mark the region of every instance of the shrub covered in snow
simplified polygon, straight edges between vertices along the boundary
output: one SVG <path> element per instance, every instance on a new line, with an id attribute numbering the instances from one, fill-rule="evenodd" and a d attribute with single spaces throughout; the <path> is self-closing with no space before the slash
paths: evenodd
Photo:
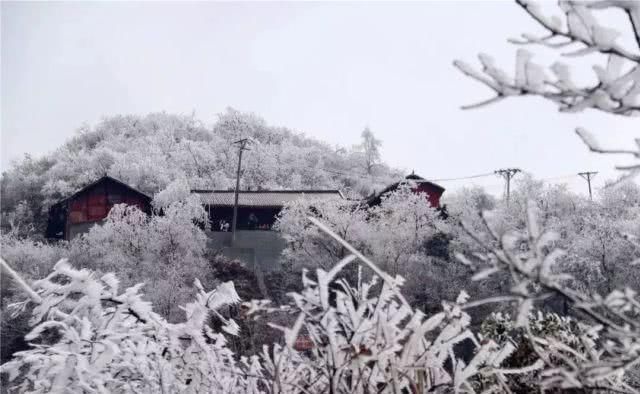
<path id="1" fill-rule="evenodd" d="M 410 307 L 400 290 L 403 278 L 389 275 L 316 219 L 309 219 L 346 251 L 346 256 L 328 271 L 318 268 L 313 278 L 305 271 L 302 291 L 291 293 L 290 304 L 272 308 L 267 301 L 252 300 L 243 304 L 243 314 L 264 318 L 275 312 L 291 314 L 295 323 L 285 325 L 269 324 L 283 333 L 282 342 L 264 346 L 262 353 L 239 357 L 227 347 L 227 336 L 239 334 L 238 325 L 219 311 L 240 301 L 230 281 L 208 292 L 196 281 L 196 300 L 184 306 L 185 319 L 172 324 L 151 310 L 151 304 L 142 299 L 139 285 L 120 291 L 114 274 L 97 277 L 89 269 L 77 270 L 61 260 L 48 277 L 29 286 L 2 261 L 3 268 L 14 277 L 30 297 L 32 330 L 26 337 L 33 347 L 18 354 L 1 368 L 21 390 L 48 391 L 63 387 L 72 390 L 131 392 L 309 392 L 505 392 L 524 376 L 529 387 L 605 389 L 635 393 L 633 375 L 640 359 L 638 294 L 629 289 L 604 296 L 584 294 L 565 285 L 567 277 L 553 268 L 562 252 L 552 247 L 555 235 L 539 228 L 534 205 L 529 206 L 526 232 L 496 233 L 485 214 L 486 227 L 494 241 L 489 244 L 476 237 L 486 247 L 486 253 L 476 253 L 472 259 L 459 255 L 460 260 L 478 270 L 477 281 L 506 269 L 512 280 L 511 292 L 488 299 L 472 300 L 462 291 L 455 302 L 444 302 L 441 311 L 428 316 Z M 496 316 L 485 324 L 482 335 L 475 335 L 470 329 L 471 318 L 465 311 L 482 304 L 499 302 L 516 305 L 516 314 Z M 579 314 L 581 321 L 531 313 L 536 303 L 554 293 L 562 294 Z M 455 345 L 470 340 L 476 348 L 466 362 L 459 358 Z M 342 270 L 357 262 L 358 279 L 354 285 L 339 277 Z M 206 322 L 211 314 L 223 322 L 216 332 Z M 512 366 L 513 357 L 526 349 L 526 356 Z M 363 269 L 373 272 L 372 280 L 364 280 Z M 302 336 L 309 345 L 302 349 L 296 344 Z M 28 306 L 25 302 L 16 304 L 16 308 Z M 520 240 L 529 246 L 520 248 Z"/>
<path id="2" fill-rule="evenodd" d="M 540 374 L 541 380 L 537 383 L 543 388 L 595 388 L 635 393 L 633 377 L 637 372 L 640 361 L 640 301 L 637 291 L 628 287 L 600 295 L 596 292 L 583 292 L 576 288 L 571 276 L 559 268 L 559 263 L 565 252 L 554 245 L 560 236 L 555 232 L 540 227 L 537 206 L 531 201 L 527 209 L 526 229 L 501 231 L 495 226 L 491 212 L 484 212 L 483 219 L 485 227 L 483 236 L 467 226 L 469 233 L 485 250 L 470 257 L 460 254 L 458 259 L 476 271 L 473 279 L 482 280 L 500 274 L 509 281 L 507 292 L 488 299 L 476 301 L 474 305 L 486 303 L 504 302 L 514 304 L 516 311 L 513 321 L 513 327 L 523 328 L 527 341 L 545 368 Z M 528 318 L 536 304 L 553 296 L 561 297 L 577 317 L 583 320 L 586 328 L 574 339 L 579 345 L 569 346 L 566 336 L 559 338 L 541 329 L 535 329 L 540 321 Z"/>
<path id="3" fill-rule="evenodd" d="M 33 289 L 21 281 L 33 307 L 30 323 L 35 327 L 26 337 L 33 347 L 18 354 L 1 368 L 20 390 L 45 391 L 64 389 L 74 391 L 163 392 L 358 392 L 441 391 L 446 388 L 467 391 L 473 386 L 469 379 L 478 374 L 490 374 L 514 350 L 510 345 L 500 349 L 492 340 L 481 345 L 469 329 L 470 318 L 460 307 L 468 297 L 462 292 L 457 302 L 444 304 L 442 312 L 429 316 L 411 308 L 400 292 L 401 277 L 391 277 L 342 240 L 335 238 L 351 253 L 329 271 L 317 269 L 315 282 L 305 274 L 302 293 L 291 293 L 292 304 L 278 309 L 295 315 L 295 323 L 289 327 L 275 327 L 283 331 L 283 343 L 265 347 L 259 355 L 237 358 L 227 346 L 226 335 L 238 335 L 238 324 L 221 316 L 220 308 L 237 303 L 239 299 L 232 283 L 228 282 L 207 293 L 196 280 L 197 298 L 184 307 L 185 319 L 179 323 L 170 323 L 151 310 L 151 303 L 142 300 L 140 284 L 121 291 L 114 274 L 97 277 L 91 270 L 78 270 L 61 260 L 48 277 L 33 283 Z M 336 277 L 340 271 L 358 259 L 376 274 L 373 280 L 352 286 Z M 469 364 L 454 360 L 450 369 L 445 368 L 445 362 L 453 357 L 453 346 L 465 339 L 473 340 L 479 349 Z M 245 303 L 245 313 L 252 315 L 274 312 L 264 300 Z M 313 345 L 307 352 L 298 352 L 293 345 L 300 335 L 305 335 Z M 219 332 L 215 332 L 205 323 L 211 313 L 224 321 Z M 25 301 L 14 307 L 26 307 Z"/>

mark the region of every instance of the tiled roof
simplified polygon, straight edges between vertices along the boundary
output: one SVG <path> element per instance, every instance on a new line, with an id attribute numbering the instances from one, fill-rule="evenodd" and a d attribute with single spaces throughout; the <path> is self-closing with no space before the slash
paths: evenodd
<path id="1" fill-rule="evenodd" d="M 344 198 L 340 191 L 336 190 L 284 190 L 270 191 L 265 190 L 261 191 L 239 191 L 239 206 L 260 207 L 281 207 L 288 203 L 301 199 L 310 200 Z M 220 206 L 234 206 L 234 191 L 220 190 L 192 190 L 192 193 L 200 195 L 202 202 L 207 205 Z"/>

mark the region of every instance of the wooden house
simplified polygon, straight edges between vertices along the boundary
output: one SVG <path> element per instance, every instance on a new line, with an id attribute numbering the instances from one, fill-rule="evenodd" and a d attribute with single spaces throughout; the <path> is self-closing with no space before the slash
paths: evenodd
<path id="1" fill-rule="evenodd" d="M 150 213 L 152 197 L 118 180 L 108 176 L 105 176 L 79 190 L 70 196 L 56 203 L 50 208 L 46 236 L 50 239 L 59 239 L 70 240 L 79 234 L 86 232 L 95 224 L 104 220 L 113 206 L 117 204 L 124 204 L 136 206 L 144 212 Z"/>
<path id="2" fill-rule="evenodd" d="M 417 175 L 413 173 L 404 178 L 405 179 L 390 185 L 380 192 L 373 195 L 366 199 L 366 204 L 370 206 L 375 206 L 380 204 L 383 196 L 398 189 L 401 185 L 406 184 L 411 185 L 411 190 L 415 193 L 423 193 L 431 206 L 435 208 L 440 208 L 440 199 L 445 190 L 444 188 Z"/>
<path id="3" fill-rule="evenodd" d="M 339 190 L 253 190 L 249 191 L 243 190 L 238 193 L 238 207 L 237 230 L 271 230 L 277 216 L 286 204 L 301 199 L 305 200 L 343 199 L 344 197 Z M 193 190 L 191 192 L 199 195 L 209 215 L 212 231 L 229 231 L 233 218 L 233 210 L 235 199 L 235 192 L 231 190 Z"/>

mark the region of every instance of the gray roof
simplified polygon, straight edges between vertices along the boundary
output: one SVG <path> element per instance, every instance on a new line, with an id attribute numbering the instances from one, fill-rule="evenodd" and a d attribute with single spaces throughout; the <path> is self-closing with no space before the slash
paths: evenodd
<path id="1" fill-rule="evenodd" d="M 301 199 L 310 200 L 343 199 L 344 197 L 339 190 L 260 190 L 256 191 L 239 191 L 239 206 L 252 207 L 281 207 L 288 203 Z M 203 204 L 215 206 L 234 206 L 234 190 L 192 190 L 192 193 L 197 194 L 201 197 Z"/>

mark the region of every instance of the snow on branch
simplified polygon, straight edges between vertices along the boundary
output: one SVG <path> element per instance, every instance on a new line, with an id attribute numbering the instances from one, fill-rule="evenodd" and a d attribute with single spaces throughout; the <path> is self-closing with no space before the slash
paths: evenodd
<path id="1" fill-rule="evenodd" d="M 115 274 L 98 275 L 88 269 L 76 269 L 64 260 L 57 263 L 49 276 L 28 286 L 16 272 L 13 279 L 24 282 L 23 288 L 35 306 L 31 313 L 32 330 L 24 337 L 32 346 L 0 367 L 17 391 L 183 392 L 312 393 L 336 392 L 421 393 L 475 393 L 481 387 L 484 392 L 506 392 L 514 375 L 535 375 L 544 388 L 597 388 L 632 393 L 637 392 L 628 380 L 628 373 L 640 364 L 640 299 L 632 289 L 617 290 L 603 296 L 582 293 L 571 286 L 571 279 L 558 268 L 564 253 L 554 247 L 557 236 L 540 225 L 536 206 L 529 204 L 525 231 L 500 232 L 488 214 L 482 215 L 486 235 L 465 228 L 485 252 L 459 258 L 476 271 L 476 281 L 503 274 L 511 281 L 510 292 L 473 302 L 464 290 L 454 302 L 443 302 L 441 310 L 429 315 L 410 307 L 401 294 L 402 277 L 391 277 L 318 220 L 310 221 L 350 253 L 327 270 L 303 271 L 301 292 L 291 292 L 289 304 L 276 309 L 293 317 L 288 325 L 269 324 L 283 333 L 282 341 L 264 347 L 261 353 L 242 358 L 227 347 L 227 335 L 241 335 L 233 319 L 223 317 L 219 309 L 241 302 L 231 281 L 207 292 L 199 281 L 194 281 L 195 300 L 184 306 L 185 320 L 174 325 L 155 313 L 141 293 L 142 283 L 121 291 Z M 516 344 L 473 333 L 467 310 L 484 302 L 516 303 L 513 326 L 522 328 L 535 358 L 522 365 L 507 365 L 507 361 L 515 352 Z M 539 328 L 548 317 L 532 313 L 538 302 L 554 295 L 565 298 L 578 313 L 580 329 L 568 337 L 550 335 Z M 265 301 L 246 301 L 245 315 L 268 318 L 274 310 Z M 224 323 L 218 333 L 208 324 L 208 316 L 215 315 Z M 464 360 L 455 349 L 466 342 L 474 349 Z M 371 269 L 371 275 L 354 274 L 347 267 L 362 263 L 361 269 Z M 559 325 L 569 325 L 568 320 L 551 316 Z M 301 338 L 308 344 L 303 350 L 295 346 Z"/>
<path id="2" fill-rule="evenodd" d="M 41 297 L 35 292 L 31 288 L 24 280 L 21 276 L 12 269 L 2 257 L 0 257 L 0 269 L 6 273 L 29 297 L 33 302 L 37 303 L 41 303 L 42 301 Z"/>
<path id="3" fill-rule="evenodd" d="M 409 392 L 474 392 L 480 376 L 498 376 L 504 380 L 504 374 L 499 370 L 502 363 L 515 349 L 512 345 L 499 346 L 491 340 L 481 343 L 469 329 L 470 317 L 460 308 L 468 297 L 463 291 L 454 303 L 444 303 L 442 312 L 429 316 L 411 308 L 404 299 L 399 287 L 402 282 L 400 276 L 393 279 L 318 220 L 313 219 L 313 223 L 352 253 L 328 271 L 317 268 L 314 278 L 305 270 L 303 276 L 304 290 L 300 293 L 291 293 L 292 302 L 287 309 L 297 318 L 291 327 L 272 326 L 283 331 L 285 338 L 285 346 L 276 345 L 263 353 L 265 374 L 274 380 L 289 383 L 295 382 L 307 392 L 379 392 L 386 393 Z M 349 264 L 354 264 L 358 259 L 374 272 L 371 282 L 361 283 L 359 274 L 355 286 L 344 270 Z M 455 357 L 454 346 L 464 341 L 474 343 L 477 351 L 467 363 Z M 301 335 L 312 343 L 306 355 L 296 352 L 292 345 Z M 266 312 L 262 302 L 251 301 L 245 305 L 252 314 Z"/>
<path id="4" fill-rule="evenodd" d="M 39 298 L 31 297 L 35 304 L 30 323 L 34 327 L 24 338 L 32 345 L 31 349 L 16 353 L 10 361 L 2 365 L 1 371 L 8 374 L 9 380 L 17 391 L 54 392 L 193 392 L 258 392 L 256 377 L 261 375 L 254 365 L 240 366 L 226 346 L 224 336 L 211 330 L 206 324 L 206 317 L 221 307 L 238 303 L 238 298 L 232 283 L 224 283 L 211 292 L 205 292 L 197 282 L 198 293 L 195 301 L 185 306 L 186 320 L 179 324 L 171 324 L 152 311 L 151 304 L 143 299 L 140 284 L 120 292 L 115 274 L 107 274 L 99 278 L 89 270 L 77 270 L 63 260 L 57 263 L 49 276 L 32 284 Z M 233 323 L 227 322 L 227 332 L 232 331 Z"/>
<path id="5" fill-rule="evenodd" d="M 562 54 L 566 56 L 581 56 L 592 53 L 601 53 L 609 56 L 606 66 L 596 65 L 592 66 L 598 81 L 592 85 L 578 86 L 572 79 L 569 66 L 558 61 L 548 69 L 532 61 L 532 54 L 524 49 L 517 50 L 515 69 L 513 75 L 496 66 L 492 58 L 485 54 L 480 54 L 479 59 L 482 66 L 480 71 L 459 60 L 454 61 L 453 65 L 466 75 L 480 82 L 494 91 L 495 96 L 462 108 L 469 109 L 484 106 L 512 96 L 539 96 L 556 103 L 562 112 L 577 112 L 590 108 L 618 115 L 631 116 L 640 114 L 640 53 L 625 49 L 616 42 L 619 34 L 616 30 L 600 25 L 593 14 L 593 10 L 612 7 L 621 9 L 629 15 L 630 24 L 640 48 L 638 37 L 638 25 L 640 21 L 640 8 L 635 1 L 609 1 L 592 3 L 569 1 L 559 1 L 560 7 L 564 14 L 564 19 L 556 16 L 548 17 L 541 12 L 536 4 L 522 0 L 516 0 L 517 4 L 523 8 L 531 17 L 547 30 L 546 34 L 541 36 L 523 34 L 521 39 L 511 39 L 510 42 L 520 45 L 537 44 L 556 49 L 577 45 L 582 46 L 576 50 Z"/>
<path id="6" fill-rule="evenodd" d="M 576 132 L 578 135 L 591 151 L 598 153 L 611 154 L 625 154 L 632 155 L 635 159 L 640 159 L 640 138 L 635 138 L 636 150 L 626 149 L 611 149 L 603 148 L 591 133 L 583 128 L 577 128 Z M 616 169 L 626 172 L 619 180 L 619 182 L 634 177 L 640 173 L 640 164 L 633 164 L 629 165 L 620 165 L 616 166 Z"/>
<path id="7" fill-rule="evenodd" d="M 539 44 L 554 48 L 564 47 L 573 44 L 581 44 L 585 47 L 571 54 L 584 54 L 596 51 L 606 54 L 613 54 L 627 59 L 634 62 L 640 62 L 640 55 L 632 53 L 615 42 L 620 33 L 615 30 L 600 26 L 592 15 L 588 12 L 590 9 L 619 8 L 627 12 L 637 43 L 640 50 L 640 40 L 637 34 L 637 30 L 640 26 L 638 16 L 639 9 L 636 1 L 602 1 L 590 3 L 586 2 L 560 1 L 559 5 L 565 16 L 567 22 L 565 30 L 562 19 L 556 16 L 548 17 L 541 12 L 537 4 L 524 0 L 516 0 L 517 4 L 521 7 L 537 22 L 547 30 L 547 35 L 539 37 L 528 34 L 522 34 L 523 40 L 513 39 L 508 41 L 517 44 Z M 562 38 L 567 40 L 559 43 L 553 43 L 553 39 Z"/>
<path id="8" fill-rule="evenodd" d="M 184 306 L 185 321 L 173 325 L 154 312 L 141 293 L 142 284 L 120 291 L 115 275 L 107 274 L 99 278 L 90 270 L 74 268 L 64 261 L 58 262 L 49 276 L 33 283 L 30 294 L 36 304 L 31 317 L 32 330 L 26 337 L 32 347 L 17 354 L 0 368 L 18 391 L 177 392 L 317 393 L 332 392 L 366 392 L 389 393 L 412 392 L 475 392 L 482 376 L 495 377 L 502 383 L 508 374 L 517 372 L 502 368 L 502 362 L 516 350 L 512 344 L 500 346 L 491 340 L 480 341 L 469 329 L 471 319 L 461 308 L 469 296 L 463 291 L 456 301 L 443 303 L 442 311 L 429 316 L 411 308 L 402 297 L 400 290 L 401 277 L 393 279 L 336 235 L 330 235 L 352 253 L 328 270 L 317 269 L 314 277 L 305 272 L 302 279 L 304 288 L 300 293 L 291 293 L 291 303 L 284 308 L 297 318 L 289 327 L 270 324 L 283 332 L 283 342 L 264 347 L 262 353 L 247 357 L 240 357 L 227 348 L 225 335 L 239 335 L 238 326 L 230 319 L 225 320 L 221 332 L 215 332 L 207 323 L 207 316 L 218 313 L 219 308 L 238 303 L 239 299 L 231 282 L 221 284 L 211 292 L 205 291 L 199 281 L 195 282 L 196 300 Z M 375 272 L 369 282 L 363 283 L 360 274 L 355 285 L 344 268 L 359 260 Z M 476 351 L 466 362 L 458 358 L 453 348 L 464 341 L 471 342 Z M 249 301 L 245 313 L 253 315 L 272 311 L 264 301 Z M 298 351 L 294 345 L 302 335 L 312 344 L 306 351 Z M 327 226 L 315 221 L 321 231 L 328 231 Z"/>

